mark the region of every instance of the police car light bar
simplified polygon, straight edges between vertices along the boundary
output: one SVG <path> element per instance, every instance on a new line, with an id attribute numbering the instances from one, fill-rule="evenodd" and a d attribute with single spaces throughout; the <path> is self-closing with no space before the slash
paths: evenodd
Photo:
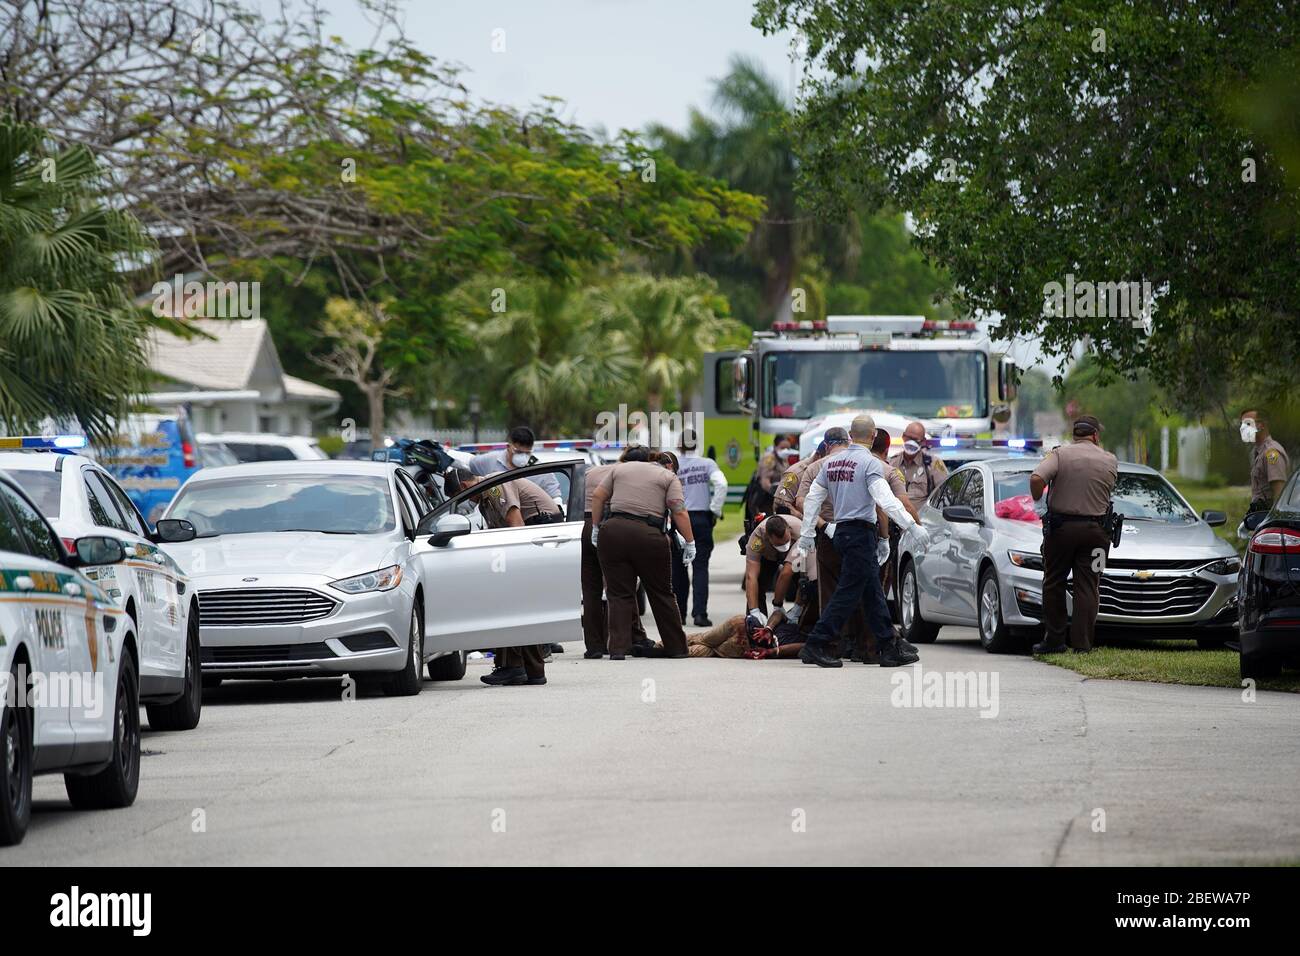
<path id="1" fill-rule="evenodd" d="M 7 450 L 41 450 L 67 452 L 86 447 L 88 441 L 85 435 L 61 435 L 57 436 L 22 436 L 0 437 L 0 449 Z"/>
<path id="2" fill-rule="evenodd" d="M 533 446 L 534 451 L 541 450 L 547 451 L 580 450 L 586 450 L 592 448 L 595 443 L 592 439 L 572 439 L 568 440 L 540 440 L 535 442 Z M 509 445 L 505 442 L 489 443 L 465 444 L 455 446 L 455 450 L 475 454 L 494 451 L 503 450 Z"/>
<path id="3" fill-rule="evenodd" d="M 1031 450 L 1040 449 L 1044 442 L 1040 439 L 1012 438 L 986 439 L 967 438 L 946 436 L 938 439 L 938 446 L 942 448 L 1007 448 L 1015 450 Z"/>

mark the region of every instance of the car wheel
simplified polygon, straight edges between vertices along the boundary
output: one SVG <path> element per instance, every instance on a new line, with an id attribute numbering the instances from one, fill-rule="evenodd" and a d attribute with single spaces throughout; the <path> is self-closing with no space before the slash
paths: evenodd
<path id="1" fill-rule="evenodd" d="M 384 693 L 390 696 L 411 696 L 421 693 L 424 673 L 423 658 L 423 630 L 422 615 L 418 600 L 413 606 L 408 637 L 407 657 L 405 667 L 384 685 Z"/>
<path id="2" fill-rule="evenodd" d="M 1240 678 L 1263 679 L 1279 676 L 1281 670 L 1281 662 L 1275 659 L 1261 654 L 1250 654 L 1242 653 L 1240 657 Z"/>
<path id="3" fill-rule="evenodd" d="M 141 742 L 137 675 L 133 658 L 123 650 L 120 662 L 114 706 L 114 730 L 112 755 L 108 765 L 98 772 L 90 775 L 64 774 L 65 788 L 74 809 L 105 809 L 127 807 L 134 802 L 138 790 Z"/>
<path id="4" fill-rule="evenodd" d="M 987 568 L 980 577 L 978 608 L 978 628 L 981 645 L 990 653 L 1011 653 L 1018 649 L 1019 643 L 1003 620 L 1000 586 L 996 573 L 992 568 Z"/>
<path id="5" fill-rule="evenodd" d="M 465 676 L 467 668 L 467 652 L 462 650 L 440 657 L 429 662 L 427 666 L 429 680 L 448 681 L 460 680 Z"/>
<path id="6" fill-rule="evenodd" d="M 900 586 L 900 625 L 901 637 L 914 644 L 928 644 L 935 642 L 940 626 L 923 620 L 919 606 L 919 589 L 913 563 L 909 560 L 903 568 Z"/>
<path id="7" fill-rule="evenodd" d="M 15 703 L 11 706 L 5 706 L 0 724 L 0 757 L 3 761 L 3 791 L 0 796 L 0 846 L 16 845 L 22 841 L 30 821 L 34 762 L 33 729 L 33 712 L 26 704 L 27 699 L 26 688 L 18 685 L 17 667 L 13 666 L 9 675 L 9 687 L 13 689 Z"/>
<path id="8" fill-rule="evenodd" d="M 196 614 L 191 613 L 187 633 L 185 665 L 185 687 L 181 698 L 166 704 L 146 704 L 146 711 L 151 729 L 158 731 L 181 731 L 194 729 L 200 722 L 202 706 L 202 691 L 205 683 L 201 674 L 199 622 Z"/>

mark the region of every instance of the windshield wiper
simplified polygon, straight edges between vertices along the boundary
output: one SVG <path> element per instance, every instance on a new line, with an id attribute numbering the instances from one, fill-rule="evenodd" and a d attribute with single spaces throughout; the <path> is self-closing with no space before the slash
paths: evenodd
<path id="1" fill-rule="evenodd" d="M 289 528 L 287 529 L 273 529 L 277 533 L 287 533 L 291 532 L 306 533 L 316 533 L 346 535 L 360 534 L 356 531 L 334 530 L 327 530 L 315 528 Z"/>

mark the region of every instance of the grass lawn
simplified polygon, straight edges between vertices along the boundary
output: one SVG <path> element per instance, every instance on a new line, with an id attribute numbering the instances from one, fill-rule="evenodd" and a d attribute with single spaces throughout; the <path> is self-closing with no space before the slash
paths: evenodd
<path id="1" fill-rule="evenodd" d="M 1040 660 L 1091 677 L 1113 679 L 1241 688 L 1239 658 L 1235 650 L 1200 650 L 1194 640 L 1149 642 L 1117 642 L 1100 646 L 1087 655 L 1069 653 L 1040 656 Z M 1257 688 L 1300 693 L 1300 671 L 1283 671 L 1279 678 L 1257 681 Z"/>

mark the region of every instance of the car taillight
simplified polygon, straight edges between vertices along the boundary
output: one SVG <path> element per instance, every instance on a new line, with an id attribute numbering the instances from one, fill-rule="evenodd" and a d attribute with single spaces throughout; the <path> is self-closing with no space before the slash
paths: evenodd
<path id="1" fill-rule="evenodd" d="M 1300 552 L 1300 531 L 1288 528 L 1270 528 L 1256 533 L 1251 539 L 1248 549 L 1251 553 L 1262 554 L 1282 554 L 1288 552 Z"/>
<path id="2" fill-rule="evenodd" d="M 183 441 L 181 446 L 183 454 L 183 465 L 186 469 L 195 467 L 194 446 L 189 442 Z"/>

